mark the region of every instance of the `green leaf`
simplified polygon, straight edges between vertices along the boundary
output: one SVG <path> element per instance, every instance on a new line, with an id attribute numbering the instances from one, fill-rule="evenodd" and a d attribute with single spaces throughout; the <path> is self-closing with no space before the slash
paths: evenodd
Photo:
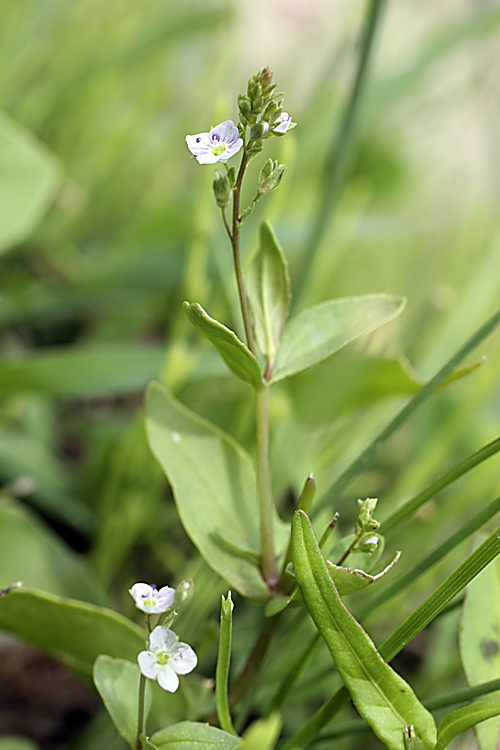
<path id="1" fill-rule="evenodd" d="M 254 317 L 254 326 L 257 343 L 262 353 L 271 361 L 275 359 L 279 346 L 284 326 L 288 315 L 291 295 L 287 261 L 272 229 L 268 223 L 263 222 L 260 227 L 260 244 L 256 255 L 246 277 L 246 286 L 250 304 Z"/>
<path id="2" fill-rule="evenodd" d="M 260 366 L 257 360 L 244 344 L 239 340 L 235 333 L 217 321 L 210 317 L 198 303 L 183 302 L 186 313 L 191 323 L 205 338 L 211 342 L 232 372 L 239 378 L 255 386 L 259 386 L 263 384 Z"/>
<path id="3" fill-rule="evenodd" d="M 340 596 L 343 596 L 363 589 L 384 577 L 392 568 L 397 562 L 401 553 L 397 552 L 385 568 L 375 576 L 358 569 L 351 569 L 336 565 L 327 560 L 326 562 L 328 570 Z"/>
<path id="4" fill-rule="evenodd" d="M 38 750 L 39 745 L 27 737 L 12 735 L 5 735 L 0 738 L 0 750 Z"/>
<path id="5" fill-rule="evenodd" d="M 349 565 L 350 569 L 356 569 L 361 570 L 367 573 L 373 569 L 383 554 L 385 547 L 385 538 L 376 531 L 371 535 L 377 537 L 379 541 L 375 549 L 369 552 L 356 549 L 350 552 L 343 562 Z M 328 556 L 334 560 L 340 560 L 342 558 L 356 538 L 354 533 L 341 538 Z"/>
<path id="6" fill-rule="evenodd" d="M 500 672 L 500 561 L 498 557 L 478 575 L 467 587 L 460 629 L 460 652 L 462 663 L 469 685 L 473 686 L 497 678 Z M 480 747 L 484 750 L 496 747 L 499 729 L 499 719 L 493 719 L 475 729 Z M 476 548 L 486 536 L 477 534 L 474 540 Z M 494 697 L 500 697 L 497 692 Z"/>
<path id="7" fill-rule="evenodd" d="M 40 589 L 57 595 L 79 599 L 93 603 L 102 604 L 106 601 L 105 593 L 99 581 L 83 556 L 75 553 L 62 542 L 60 537 L 52 532 L 36 515 L 19 503 L 2 498 L 0 502 L 0 548 L 2 552 L 0 559 L 0 588 L 5 588 L 14 581 L 21 580 L 24 586 Z"/>
<path id="8" fill-rule="evenodd" d="M 153 453 L 164 470 L 172 486 L 179 514 L 186 532 L 210 566 L 243 596 L 264 601 L 269 598 L 269 593 L 258 566 L 249 553 L 254 553 L 260 559 L 260 541 L 255 472 L 250 457 L 233 439 L 185 407 L 157 383 L 148 389 L 146 401 L 146 423 L 149 442 Z M 276 530 L 282 541 L 276 546 L 281 547 L 287 533 L 286 525 L 276 519 Z M 237 554 L 238 545 L 245 552 L 241 555 Z"/>
<path id="9" fill-rule="evenodd" d="M 144 650 L 144 637 L 141 629 L 130 620 L 109 609 L 26 589 L 19 588 L 0 599 L 0 628 L 12 633 L 46 651 L 81 671 L 91 675 L 93 664 L 98 655 L 104 653 L 109 655 L 134 661 L 139 651 Z"/>
<path id="10" fill-rule="evenodd" d="M 370 638 L 344 606 L 330 577 L 309 520 L 303 512 L 299 511 L 294 516 L 292 527 L 293 559 L 296 578 L 301 588 L 305 603 L 331 653 L 338 671 L 347 688 L 358 711 L 390 750 L 404 750 L 404 732 L 406 726 L 413 725 L 418 738 L 427 750 L 433 750 L 436 737 L 435 725 L 432 716 L 420 703 L 410 687 L 381 657 Z"/>
<path id="11" fill-rule="evenodd" d="M 47 209 L 60 179 L 58 166 L 56 160 L 50 151 L 28 131 L 0 112 L 0 204 L 2 208 L 0 215 L 0 252 L 26 239 L 38 223 Z"/>
<path id="12" fill-rule="evenodd" d="M 479 723 L 500 714 L 500 702 L 488 701 L 487 702 L 473 703 L 452 712 L 443 718 L 438 728 L 437 741 L 434 750 L 444 750 L 447 746 L 456 736 Z M 495 736 L 495 743 L 488 747 L 495 747 L 497 738 Z"/>
<path id="13" fill-rule="evenodd" d="M 142 750 L 158 750 L 157 746 L 152 743 L 149 738 L 141 734 L 140 738 L 141 740 Z"/>
<path id="14" fill-rule="evenodd" d="M 168 727 L 151 736 L 151 740 L 159 750 L 237 750 L 241 745 L 241 739 L 207 724 L 186 721 Z"/>
<path id="15" fill-rule="evenodd" d="M 102 654 L 96 658 L 93 669 L 93 677 L 95 685 L 118 732 L 135 750 L 138 726 L 138 701 L 140 677 L 140 671 L 137 663 L 136 663 Z M 146 722 L 150 712 L 152 699 L 151 684 L 147 680 L 145 697 L 144 720 Z"/>
<path id="16" fill-rule="evenodd" d="M 142 346 L 118 344 L 104 346 L 57 347 L 45 349 L 42 353 L 31 354 L 22 358 L 3 359 L 0 363 L 0 393 L 34 392 L 55 396 L 75 398 L 120 395 L 142 390 L 152 378 L 157 377 L 165 359 L 165 348 L 156 346 Z"/>
<path id="17" fill-rule="evenodd" d="M 245 732 L 243 736 L 243 742 L 241 746 L 241 750 L 272 750 L 275 746 L 280 734 L 283 723 L 280 714 L 273 714 L 266 718 L 262 718 L 254 722 Z"/>
<path id="18" fill-rule="evenodd" d="M 329 300 L 305 311 L 290 320 L 285 326 L 281 343 L 277 356 L 272 382 L 278 381 L 300 372 L 327 358 L 350 342 L 362 335 L 374 330 L 383 324 L 391 320 L 401 313 L 405 305 L 405 299 L 383 294 Z"/>

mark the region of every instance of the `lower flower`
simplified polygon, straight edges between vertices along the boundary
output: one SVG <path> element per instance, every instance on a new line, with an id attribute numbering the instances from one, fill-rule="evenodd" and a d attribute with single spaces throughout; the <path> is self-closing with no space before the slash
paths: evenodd
<path id="1" fill-rule="evenodd" d="M 179 674 L 186 674 L 192 671 L 197 665 L 197 656 L 193 649 L 188 645 L 179 641 L 177 636 L 173 631 L 162 626 L 156 626 L 150 635 L 149 644 L 149 650 L 139 653 L 138 662 L 141 673 L 149 679 L 156 679 L 162 688 L 170 692 L 175 692 L 179 685 Z"/>

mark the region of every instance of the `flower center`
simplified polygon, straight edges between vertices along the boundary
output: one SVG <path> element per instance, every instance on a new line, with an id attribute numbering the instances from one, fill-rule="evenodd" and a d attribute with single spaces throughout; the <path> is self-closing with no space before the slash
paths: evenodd
<path id="1" fill-rule="evenodd" d="M 159 651 L 161 652 L 157 652 L 156 656 L 157 662 L 161 665 L 166 665 L 171 657 L 171 653 L 167 651 Z"/>
<path id="2" fill-rule="evenodd" d="M 226 148 L 226 144 L 222 143 L 212 148 L 212 153 L 216 156 L 220 156 L 225 152 Z"/>

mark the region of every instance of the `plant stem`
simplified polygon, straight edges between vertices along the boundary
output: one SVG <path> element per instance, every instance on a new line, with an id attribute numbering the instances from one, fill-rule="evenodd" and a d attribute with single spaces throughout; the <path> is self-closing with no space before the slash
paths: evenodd
<path id="1" fill-rule="evenodd" d="M 141 741 L 141 737 L 144 733 L 144 718 L 146 678 L 141 672 L 139 686 L 138 720 L 138 727 L 136 745 L 137 750 L 141 750 L 142 745 Z"/>
<path id="2" fill-rule="evenodd" d="M 255 357 L 257 355 L 251 324 L 248 303 L 244 283 L 241 260 L 240 243 L 240 221 L 239 212 L 240 206 L 241 186 L 245 170 L 249 162 L 250 157 L 245 148 L 233 192 L 233 210 L 232 231 L 226 226 L 231 242 L 238 290 L 244 325 L 248 348 Z"/>
<path id="3" fill-rule="evenodd" d="M 256 410 L 257 473 L 257 491 L 260 515 L 260 525 L 262 556 L 262 569 L 264 578 L 270 588 L 274 588 L 279 581 L 274 551 L 273 516 L 274 511 L 269 463 L 269 400 L 270 392 L 268 387 L 255 388 Z"/>

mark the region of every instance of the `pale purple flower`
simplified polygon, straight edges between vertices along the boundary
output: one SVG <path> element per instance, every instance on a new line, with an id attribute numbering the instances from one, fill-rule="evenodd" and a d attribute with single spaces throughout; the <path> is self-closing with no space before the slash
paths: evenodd
<path id="1" fill-rule="evenodd" d="M 175 593 L 175 589 L 165 586 L 158 591 L 155 585 L 149 585 L 145 583 L 135 583 L 129 591 L 135 602 L 136 607 L 147 614 L 156 614 L 163 613 L 173 605 Z"/>
<path id="2" fill-rule="evenodd" d="M 292 119 L 286 112 L 282 112 L 274 123 L 273 128 L 273 132 L 278 133 L 284 134 L 293 126 Z M 279 124 L 276 126 L 277 122 Z"/>
<path id="3" fill-rule="evenodd" d="M 200 164 L 214 164 L 219 161 L 225 162 L 239 151 L 243 145 L 243 141 L 239 133 L 238 129 L 231 120 L 227 120 L 211 129 L 209 133 L 202 133 L 195 135 L 189 135 L 185 138 L 188 148 Z"/>
<path id="4" fill-rule="evenodd" d="M 178 637 L 173 631 L 162 626 L 156 626 L 149 636 L 149 650 L 141 652 L 137 657 L 141 673 L 148 678 L 157 680 L 161 688 L 170 692 L 175 692 L 179 685 L 179 674 L 186 674 L 192 671 L 197 665 L 197 655 L 189 645 L 178 641 Z"/>

